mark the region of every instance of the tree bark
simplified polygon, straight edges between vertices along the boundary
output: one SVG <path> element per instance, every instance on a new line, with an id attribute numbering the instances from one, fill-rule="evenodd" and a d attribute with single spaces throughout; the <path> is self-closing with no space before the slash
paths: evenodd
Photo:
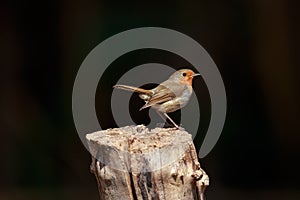
<path id="1" fill-rule="evenodd" d="M 150 131 L 143 125 L 137 126 L 129 126 L 121 128 L 110 129 L 93 133 L 86 136 L 92 157 L 91 171 L 96 177 L 101 200 L 145 200 L 149 199 L 154 200 L 158 199 L 161 200 L 202 200 L 205 188 L 209 185 L 209 179 L 206 173 L 201 169 L 191 135 L 185 131 L 172 128 L 155 128 Z"/>

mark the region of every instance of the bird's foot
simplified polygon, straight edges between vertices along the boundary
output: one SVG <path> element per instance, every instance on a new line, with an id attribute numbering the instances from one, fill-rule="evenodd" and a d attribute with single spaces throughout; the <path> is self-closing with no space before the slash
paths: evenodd
<path id="1" fill-rule="evenodd" d="M 174 127 L 174 125 L 166 122 L 167 123 L 165 123 L 163 128 L 177 128 L 176 126 Z"/>
<path id="2" fill-rule="evenodd" d="M 168 124 L 168 126 L 163 128 L 170 128 L 171 129 L 184 131 L 185 130 L 180 123 L 179 127 L 177 124 L 176 126 L 172 124 Z"/>
<path id="3" fill-rule="evenodd" d="M 176 126 L 170 123 L 166 122 L 167 123 L 158 123 L 157 122 L 156 127 L 163 128 L 167 128 L 181 130 L 185 130 L 183 129 L 185 128 L 181 127 L 181 123 L 179 126 Z"/>

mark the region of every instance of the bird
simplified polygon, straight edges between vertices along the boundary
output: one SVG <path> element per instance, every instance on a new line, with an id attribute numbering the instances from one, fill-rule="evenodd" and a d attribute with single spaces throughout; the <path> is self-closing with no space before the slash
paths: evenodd
<path id="1" fill-rule="evenodd" d="M 170 113 L 178 110 L 186 106 L 190 99 L 193 91 L 192 84 L 193 78 L 200 75 L 199 73 L 196 73 L 190 69 L 181 69 L 176 71 L 165 81 L 160 84 L 156 87 L 150 90 L 132 86 L 124 85 L 114 85 L 113 88 L 125 90 L 138 93 L 140 98 L 146 102 L 140 109 L 141 110 L 150 107 L 154 108 L 162 119 L 165 120 L 164 116 L 169 119 L 174 126 L 179 130 L 179 126 L 171 119 L 167 113 Z"/>

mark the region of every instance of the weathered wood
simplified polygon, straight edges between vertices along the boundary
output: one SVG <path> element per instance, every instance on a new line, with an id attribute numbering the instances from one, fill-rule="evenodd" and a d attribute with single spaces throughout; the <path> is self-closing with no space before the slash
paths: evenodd
<path id="1" fill-rule="evenodd" d="M 110 129 L 93 133 L 86 136 L 92 157 L 91 171 L 95 174 L 97 181 L 101 200 L 116 200 L 120 199 L 125 200 L 145 200 L 149 199 L 170 200 L 198 200 L 203 199 L 203 195 L 205 188 L 209 183 L 209 179 L 205 172 L 201 169 L 191 135 L 183 130 L 160 128 L 155 128 L 150 131 L 143 125 L 137 126 L 130 126 L 114 129 Z"/>

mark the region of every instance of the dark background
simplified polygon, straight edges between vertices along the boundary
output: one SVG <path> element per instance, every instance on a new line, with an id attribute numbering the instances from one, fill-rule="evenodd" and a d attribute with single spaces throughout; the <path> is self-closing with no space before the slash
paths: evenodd
<path id="1" fill-rule="evenodd" d="M 285 0 L 238 0 L 222 1 L 218 0 L 184 1 L 105 1 L 87 0 L 21 1 L 14 0 L 0 2 L 0 48 L 1 62 L 0 129 L 1 133 L 0 148 L 1 161 L 0 168 L 0 200 L 48 199 L 98 199 L 96 183 L 94 177 L 89 173 L 90 155 L 81 143 L 73 123 L 71 106 L 72 88 L 77 71 L 86 55 L 98 44 L 107 38 L 122 31 L 133 28 L 148 26 L 164 27 L 176 30 L 188 35 L 197 41 L 207 50 L 218 66 L 224 81 L 227 93 L 228 103 L 227 119 L 220 139 L 211 153 L 200 161 L 212 180 L 207 192 L 207 199 L 300 199 L 299 184 L 300 180 L 299 169 L 299 122 L 300 101 L 299 90 L 299 24 L 299 8 L 297 1 Z M 148 52 L 164 64 L 175 63 L 177 58 L 157 52 Z M 148 56 L 146 50 L 143 55 L 126 58 L 134 65 Z M 101 109 L 101 99 L 97 94 L 97 110 Z M 108 80 L 113 70 L 107 73 Z M 145 62 L 152 61 L 146 58 Z M 107 121 L 106 126 L 111 126 Z"/>

